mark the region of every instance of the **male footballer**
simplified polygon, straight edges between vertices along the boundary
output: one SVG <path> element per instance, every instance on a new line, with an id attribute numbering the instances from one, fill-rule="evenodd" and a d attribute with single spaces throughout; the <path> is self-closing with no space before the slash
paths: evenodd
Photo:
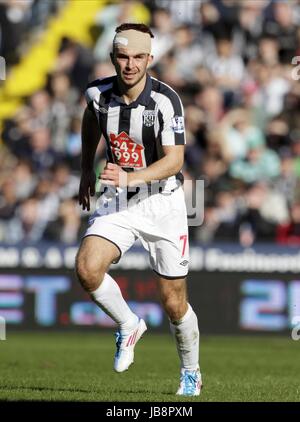
<path id="1" fill-rule="evenodd" d="M 175 339 L 181 364 L 180 386 L 176 394 L 186 396 L 199 396 L 202 384 L 199 363 L 199 334 L 197 317 L 187 300 L 186 280 L 189 256 L 187 214 L 182 186 L 183 178 L 180 171 L 183 165 L 185 140 L 183 107 L 179 97 L 175 91 L 167 85 L 149 76 L 147 69 L 152 60 L 151 51 L 152 32 L 146 25 L 126 23 L 118 27 L 114 38 L 111 59 L 116 71 L 116 75 L 92 82 L 88 86 L 86 93 L 87 104 L 82 121 L 82 172 L 79 193 L 79 202 L 83 209 L 90 210 L 90 196 L 94 196 L 96 177 L 93 169 L 96 149 L 102 134 L 106 141 L 107 163 L 100 177 L 101 182 L 105 189 L 98 202 L 98 206 L 91 218 L 76 258 L 76 271 L 81 284 L 94 302 L 118 324 L 114 368 L 116 372 L 124 372 L 134 361 L 134 347 L 147 329 L 145 322 L 133 313 L 123 298 L 118 284 L 108 273 L 111 264 L 116 263 L 138 238 L 149 254 L 150 265 L 158 277 L 158 288 L 161 301 L 170 322 L 170 327 Z"/>

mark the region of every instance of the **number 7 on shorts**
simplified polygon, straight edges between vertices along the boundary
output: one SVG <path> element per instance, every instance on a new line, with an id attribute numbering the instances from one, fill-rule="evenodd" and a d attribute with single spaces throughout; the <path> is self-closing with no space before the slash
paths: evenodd
<path id="1" fill-rule="evenodd" d="M 180 241 L 183 241 L 182 254 L 182 258 L 185 254 L 186 247 L 188 235 L 186 234 L 180 236 Z"/>

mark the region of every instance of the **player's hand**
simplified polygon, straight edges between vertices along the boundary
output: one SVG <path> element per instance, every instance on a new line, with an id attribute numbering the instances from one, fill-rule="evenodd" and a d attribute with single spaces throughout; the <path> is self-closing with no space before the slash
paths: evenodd
<path id="1" fill-rule="evenodd" d="M 85 208 L 88 212 L 90 209 L 90 196 L 94 196 L 95 194 L 95 190 L 96 176 L 94 170 L 89 170 L 91 171 L 83 171 L 81 177 L 79 189 L 79 205 L 81 205 L 83 210 L 85 210 Z"/>
<path id="2" fill-rule="evenodd" d="M 124 171 L 121 167 L 116 164 L 111 163 L 107 163 L 102 173 L 100 174 L 99 178 L 101 182 L 107 185 L 118 187 L 124 187 L 128 185 L 128 173 Z"/>

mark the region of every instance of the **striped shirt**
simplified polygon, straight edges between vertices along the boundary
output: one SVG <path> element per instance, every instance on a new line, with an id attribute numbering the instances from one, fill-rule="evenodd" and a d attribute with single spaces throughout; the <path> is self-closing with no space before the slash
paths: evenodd
<path id="1" fill-rule="evenodd" d="M 89 84 L 85 94 L 88 108 L 95 113 L 102 133 L 106 141 L 106 149 L 108 161 L 118 164 L 126 171 L 136 171 L 145 168 L 164 156 L 162 146 L 185 145 L 184 112 L 181 101 L 177 93 L 170 87 L 147 74 L 145 88 L 134 102 L 127 105 L 119 95 L 116 76 L 96 80 Z M 164 190 L 171 190 L 184 180 L 181 172 L 164 180 Z"/>

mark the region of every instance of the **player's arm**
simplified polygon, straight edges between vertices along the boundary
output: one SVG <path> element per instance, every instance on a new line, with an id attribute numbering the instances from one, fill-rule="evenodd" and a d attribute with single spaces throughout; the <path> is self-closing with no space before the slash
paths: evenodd
<path id="1" fill-rule="evenodd" d="M 126 186 L 133 187 L 145 183 L 149 183 L 152 181 L 156 181 L 164 179 L 177 174 L 182 168 L 184 160 L 184 145 L 175 145 L 171 146 L 163 146 L 164 157 L 149 166 L 145 169 L 136 172 L 128 173 L 124 171 L 121 167 L 116 164 L 111 163 L 107 163 L 103 172 L 100 177 L 100 180 L 107 185 L 118 186 Z"/>
<path id="2" fill-rule="evenodd" d="M 81 177 L 79 191 L 79 205 L 81 205 L 83 210 L 90 210 L 90 196 L 94 196 L 95 190 L 96 176 L 94 170 L 94 160 L 97 148 L 101 135 L 101 133 L 97 119 L 94 113 L 87 107 L 86 108 L 83 116 L 81 133 L 82 139 L 81 173 Z"/>
<path id="3" fill-rule="evenodd" d="M 177 174 L 182 168 L 184 161 L 184 145 L 174 145 L 170 146 L 162 146 L 164 154 L 162 158 L 155 162 L 145 169 L 136 172 L 128 173 L 128 186 L 134 186 L 142 182 L 146 183 L 150 183 L 152 181 L 165 179 L 169 177 Z"/>

